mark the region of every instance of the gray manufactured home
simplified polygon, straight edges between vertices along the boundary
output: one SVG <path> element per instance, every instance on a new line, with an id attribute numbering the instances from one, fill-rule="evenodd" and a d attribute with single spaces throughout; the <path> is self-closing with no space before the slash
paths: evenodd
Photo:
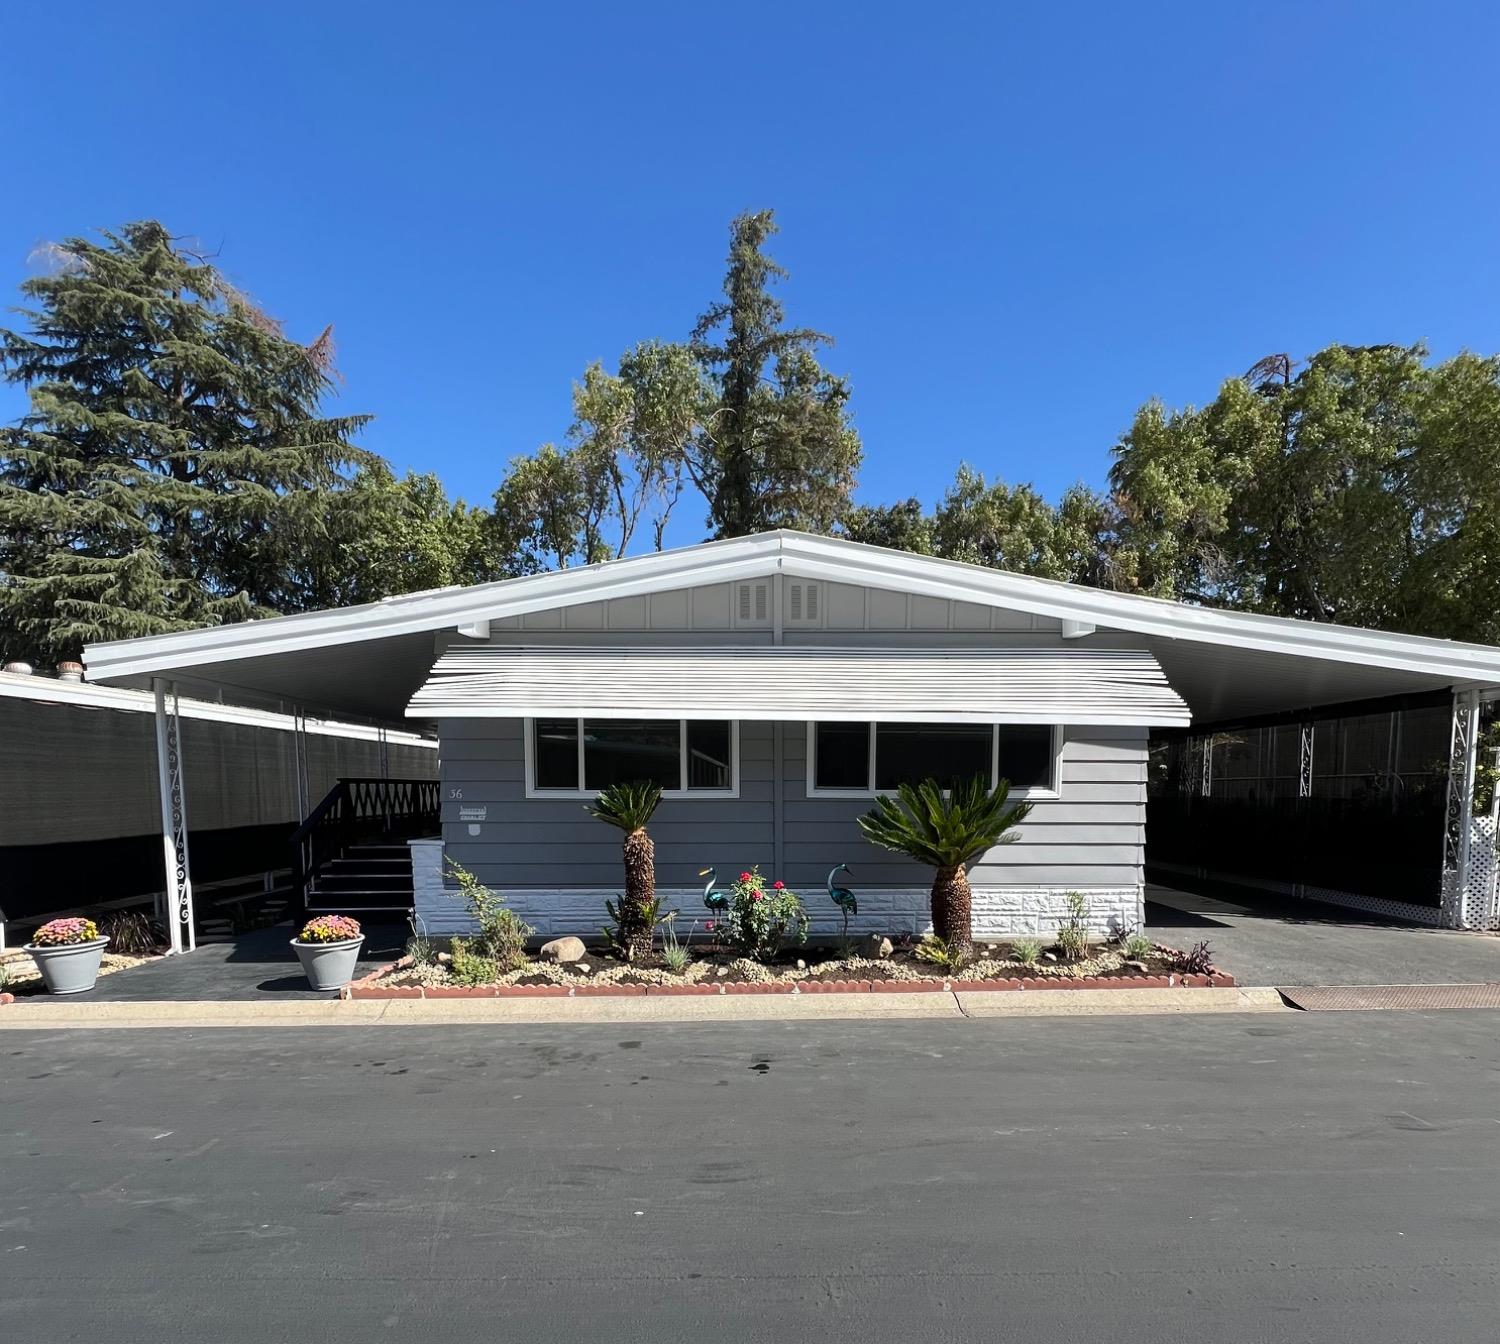
<path id="1" fill-rule="evenodd" d="M 1500 649 L 1201 608 L 784 531 L 478 586 L 425 592 L 362 607 L 98 646 L 86 652 L 92 681 L 208 690 L 435 728 L 440 743 L 440 818 L 412 842 L 414 915 L 430 933 L 461 932 L 467 920 L 443 874 L 445 855 L 500 892 L 541 933 L 595 933 L 621 881 L 618 836 L 584 810 L 598 789 L 619 779 L 654 779 L 666 794 L 653 825 L 659 888 L 688 920 L 702 916 L 700 870 L 728 878 L 754 866 L 803 894 L 818 933 L 836 929 L 838 912 L 822 893 L 830 869 L 847 863 L 866 929 L 921 932 L 928 921 L 928 873 L 863 841 L 855 819 L 898 782 L 930 776 L 1003 778 L 1033 806 L 1017 841 L 978 858 L 971 869 L 977 935 L 1050 931 L 1065 913 L 1069 893 L 1083 893 L 1097 928 L 1142 922 L 1154 762 L 1186 759 L 1169 786 L 1178 792 L 1199 790 L 1229 725 L 1285 724 L 1311 780 L 1315 748 L 1298 725 L 1318 714 L 1396 712 L 1398 704 L 1440 705 L 1456 746 L 1444 780 L 1472 798 L 1474 742 L 1481 708 L 1500 684 Z M 1478 923 L 1492 917 L 1493 897 L 1473 880 L 1473 840 L 1461 824 L 1432 835 L 1429 868 L 1445 874 L 1429 922 Z M 1420 902 L 1328 890 L 1323 895 L 1416 909 Z M 318 891 L 318 856 L 312 858 L 307 890 Z"/>

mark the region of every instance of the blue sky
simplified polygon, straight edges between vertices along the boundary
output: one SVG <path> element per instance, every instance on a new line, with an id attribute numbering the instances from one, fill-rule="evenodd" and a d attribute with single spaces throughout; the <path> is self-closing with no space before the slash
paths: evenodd
<path id="1" fill-rule="evenodd" d="M 438 472 L 453 492 L 487 501 L 508 458 L 564 433 L 572 378 L 641 338 L 683 338 L 720 283 L 728 219 L 745 208 L 776 208 L 789 317 L 837 336 L 826 362 L 850 378 L 867 456 L 860 494 L 867 501 L 939 496 L 961 461 L 1055 496 L 1074 480 L 1103 484 L 1111 446 L 1145 398 L 1202 403 L 1221 381 L 1274 350 L 1305 354 L 1330 342 L 1429 341 L 1436 354 L 1500 350 L 1498 8 L 1489 4 L 1029 5 L 357 4 L 253 4 L 16 6 L 7 10 L 0 73 L 10 110 L 0 242 L 0 288 L 13 293 L 38 242 L 150 215 L 220 251 L 222 265 L 304 340 L 333 321 L 346 380 L 339 407 L 378 415 L 364 442 L 399 465 Z M 700 517 L 688 509 L 673 539 L 701 536 Z M 0 388 L 0 419 L 20 413 L 19 393 Z"/>

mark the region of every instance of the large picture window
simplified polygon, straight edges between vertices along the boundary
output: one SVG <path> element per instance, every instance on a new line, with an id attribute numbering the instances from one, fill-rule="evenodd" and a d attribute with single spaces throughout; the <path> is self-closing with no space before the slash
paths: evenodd
<path id="1" fill-rule="evenodd" d="M 527 725 L 528 789 L 534 793 L 595 793 L 617 782 L 650 781 L 673 794 L 733 796 L 737 789 L 735 724 L 725 721 L 536 719 Z"/>
<path id="2" fill-rule="evenodd" d="M 864 795 L 895 790 L 901 783 L 933 778 L 945 782 L 979 775 L 989 779 L 992 788 L 999 778 L 1008 778 L 1015 794 L 1044 794 L 1056 791 L 1056 764 L 1061 732 L 1053 725 L 857 723 L 817 723 L 810 726 L 809 786 L 812 792 Z"/>

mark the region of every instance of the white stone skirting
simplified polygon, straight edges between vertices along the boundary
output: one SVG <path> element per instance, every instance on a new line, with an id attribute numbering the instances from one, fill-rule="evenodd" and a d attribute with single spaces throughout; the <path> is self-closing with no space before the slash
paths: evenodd
<path id="1" fill-rule="evenodd" d="M 1101 933 L 1123 925 L 1135 928 L 1144 921 L 1143 887 L 1015 887 L 974 888 L 973 895 L 973 928 L 978 936 L 1049 935 L 1068 918 L 1068 893 L 1077 890 L 1088 899 L 1090 928 Z M 605 900 L 616 897 L 619 889 L 504 889 L 509 906 L 546 938 L 571 934 L 594 938 L 606 921 Z M 420 930 L 437 937 L 471 932 L 474 925 L 451 888 L 444 888 L 441 876 L 442 843 L 437 840 L 411 841 L 416 918 Z M 931 929 L 928 888 L 855 888 L 860 913 L 849 922 L 851 932 L 923 933 Z M 700 926 L 713 916 L 703 908 L 701 889 L 662 889 L 658 892 L 666 903 L 679 909 L 678 936 L 685 937 L 694 921 Z M 841 915 L 822 889 L 801 892 L 812 920 L 814 937 L 838 935 L 842 928 Z"/>

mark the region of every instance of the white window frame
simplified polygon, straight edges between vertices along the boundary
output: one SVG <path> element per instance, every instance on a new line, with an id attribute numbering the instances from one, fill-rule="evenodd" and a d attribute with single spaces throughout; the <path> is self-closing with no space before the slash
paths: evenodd
<path id="1" fill-rule="evenodd" d="M 874 788 L 877 721 L 870 721 L 867 773 L 868 787 L 863 789 L 821 788 L 816 785 L 817 721 L 807 721 L 806 726 L 806 749 L 807 767 L 806 790 L 808 797 L 836 798 L 872 798 L 885 791 Z M 1052 767 L 1049 785 L 1026 788 L 1013 788 L 1010 796 L 1020 800 L 1055 800 L 1060 798 L 1060 766 L 1065 730 L 1064 725 L 1018 724 L 995 721 L 988 725 L 992 730 L 1004 727 L 1037 727 L 1050 726 L 1052 733 Z M 999 776 L 999 733 L 992 731 L 990 787 L 994 788 Z"/>
<path id="2" fill-rule="evenodd" d="M 523 720 L 525 795 L 526 799 L 591 799 L 597 797 L 599 789 L 540 788 L 536 784 L 535 735 L 536 718 L 528 717 Z M 731 785 L 730 789 L 662 789 L 663 798 L 693 800 L 714 800 L 737 799 L 740 794 L 740 722 L 730 719 Z M 688 776 L 688 719 L 678 719 L 679 733 L 679 778 L 685 786 Z M 584 719 L 577 717 L 577 778 L 581 783 L 584 778 Z M 670 720 L 647 719 L 652 722 L 670 722 Z M 723 720 L 691 720 L 717 723 Z"/>

